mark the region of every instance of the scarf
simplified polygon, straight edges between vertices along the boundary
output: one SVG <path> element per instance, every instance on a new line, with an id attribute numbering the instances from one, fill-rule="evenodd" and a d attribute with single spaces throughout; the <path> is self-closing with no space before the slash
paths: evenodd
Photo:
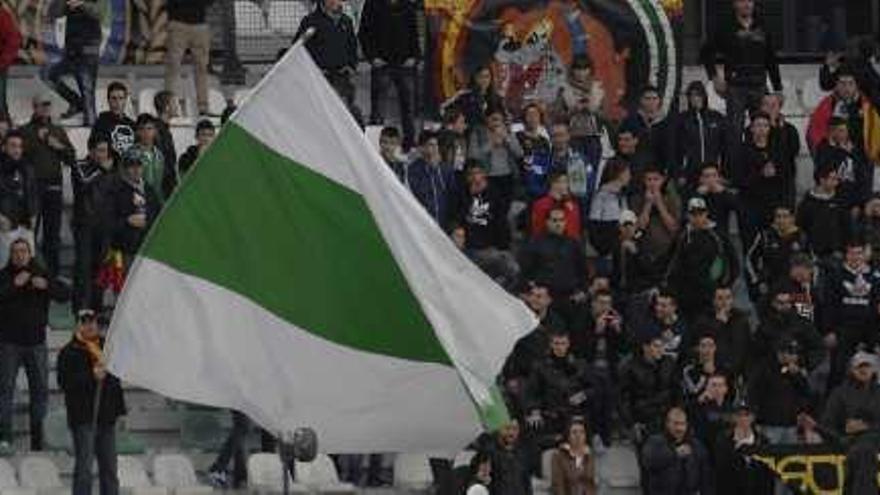
<path id="1" fill-rule="evenodd" d="M 99 363 L 103 362 L 103 355 L 100 343 L 100 337 L 96 336 L 92 338 L 87 338 L 82 334 L 82 330 L 77 330 L 74 335 L 75 341 L 85 349 L 88 355 L 90 363 L 93 367 Z"/>

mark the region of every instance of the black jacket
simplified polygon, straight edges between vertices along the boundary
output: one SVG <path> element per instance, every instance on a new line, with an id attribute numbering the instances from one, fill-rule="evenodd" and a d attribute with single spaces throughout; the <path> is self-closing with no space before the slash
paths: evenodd
<path id="1" fill-rule="evenodd" d="M 643 154 L 649 162 L 670 174 L 675 173 L 675 139 L 674 135 L 675 127 L 670 118 L 665 117 L 650 124 L 646 120 L 640 113 L 634 112 L 621 123 L 621 128 L 632 129 L 638 138 L 637 154 Z M 639 177 L 642 171 L 633 166 L 633 177 Z"/>
<path id="2" fill-rule="evenodd" d="M 317 66 L 323 71 L 335 72 L 347 67 L 353 69 L 357 66 L 357 39 L 355 35 L 353 23 L 350 17 L 342 12 L 336 21 L 320 7 L 318 7 L 302 19 L 294 40 L 298 39 L 311 27 L 315 28 L 315 33 L 306 43 L 306 47 L 313 58 Z"/>
<path id="3" fill-rule="evenodd" d="M 763 88 L 769 74 L 774 91 L 782 91 L 782 85 L 779 66 L 773 41 L 771 35 L 761 22 L 755 19 L 750 30 L 745 30 L 734 17 L 712 31 L 713 35 L 702 48 L 700 58 L 709 78 L 713 79 L 717 72 L 716 65 L 723 60 L 726 80 L 732 86 L 758 87 Z"/>
<path id="4" fill-rule="evenodd" d="M 37 214 L 37 204 L 36 185 L 32 166 L 23 160 L 15 161 L 5 155 L 0 155 L 0 213 L 13 223 L 12 228 L 21 225 L 30 227 L 31 218 Z"/>
<path id="5" fill-rule="evenodd" d="M 105 111 L 99 115 L 91 131 L 88 142 L 91 145 L 96 138 L 100 137 L 108 141 L 114 154 L 115 158 L 119 159 L 130 148 L 135 144 L 135 122 L 126 115 L 118 115 L 109 111 Z"/>
<path id="6" fill-rule="evenodd" d="M 586 362 L 570 354 L 564 358 L 560 358 L 550 355 L 541 360 L 534 366 L 527 386 L 526 397 L 527 411 L 539 410 L 545 413 L 549 413 L 557 417 L 569 417 L 574 411 L 574 406 L 568 401 L 572 396 L 581 392 L 585 393 L 594 388 L 595 384 L 590 383 L 586 367 Z"/>
<path id="7" fill-rule="evenodd" d="M 492 468 L 492 477 L 489 489 L 492 495 L 529 495 L 533 494 L 531 479 L 532 474 L 537 470 L 533 460 L 534 456 L 522 441 L 510 449 L 504 447 L 494 435 L 484 434 L 476 442 L 478 451 L 487 453 L 490 459 Z"/>
<path id="8" fill-rule="evenodd" d="M 547 233 L 529 242 L 520 253 L 520 266 L 522 275 L 525 280 L 532 280 L 548 287 L 554 299 L 566 298 L 575 292 L 586 288 L 586 258 L 583 248 L 579 242 L 568 237 Z"/>
<path id="9" fill-rule="evenodd" d="M 643 484 L 646 495 L 714 495 L 710 463 L 708 453 L 698 440 L 688 437 L 683 443 L 689 445 L 692 451 L 690 455 L 685 457 L 679 457 L 675 450 L 677 446 L 673 439 L 663 433 L 651 436 L 642 448 L 642 463 L 647 480 Z"/>
<path id="10" fill-rule="evenodd" d="M 213 0 L 167 0 L 166 8 L 169 20 L 190 24 L 201 24 L 206 22 L 206 12 L 208 7 L 215 2 Z"/>
<path id="11" fill-rule="evenodd" d="M 510 231 L 504 209 L 507 203 L 502 200 L 494 188 L 490 184 L 487 189 L 474 195 L 464 187 L 457 196 L 454 211 L 455 216 L 454 224 L 463 226 L 466 232 L 466 248 L 478 250 L 489 248 L 494 248 L 506 250 L 510 247 Z"/>
<path id="12" fill-rule="evenodd" d="M 754 240 L 747 252 L 746 261 L 746 272 L 749 284 L 756 285 L 763 283 L 772 284 L 785 279 L 788 275 L 790 261 L 793 255 L 800 253 L 809 253 L 807 237 L 805 233 L 799 229 L 782 236 L 777 229 L 771 227 L 763 230 Z"/>
<path id="13" fill-rule="evenodd" d="M 772 217 L 773 211 L 776 207 L 787 204 L 786 172 L 781 161 L 770 145 L 763 148 L 749 142 L 743 148 L 743 154 L 741 165 L 746 174 L 744 183 L 741 190 L 747 206 L 751 213 L 761 220 L 761 227 L 766 226 Z M 773 164 L 775 169 L 775 175 L 767 177 L 763 173 L 763 168 L 769 164 Z"/>
<path id="14" fill-rule="evenodd" d="M 839 195 L 828 197 L 819 196 L 812 190 L 806 195 L 797 208 L 797 224 L 807 235 L 810 245 L 817 256 L 822 257 L 830 255 L 836 252 L 842 252 L 845 243 L 850 235 L 850 214 Z"/>
<path id="15" fill-rule="evenodd" d="M 701 82 L 696 81 L 687 88 L 686 95 L 696 90 L 703 94 L 705 107 L 699 110 L 690 108 L 678 115 L 676 123 L 676 131 L 675 135 L 676 149 L 675 163 L 678 168 L 674 171 L 679 178 L 684 178 L 690 186 L 696 184 L 700 173 L 700 168 L 703 164 L 710 163 L 721 165 L 725 162 L 726 121 L 724 116 L 718 112 L 708 108 L 708 99 L 705 88 Z"/>
<path id="16" fill-rule="evenodd" d="M 764 364 L 751 379 L 749 389 L 749 400 L 755 411 L 756 419 L 761 425 L 791 427 L 797 426 L 797 414 L 808 411 L 811 401 L 810 390 L 805 369 L 801 368 L 796 372 L 782 372 L 782 366 L 775 357 L 767 360 Z"/>
<path id="17" fill-rule="evenodd" d="M 875 332 L 878 320 L 877 313 L 877 303 L 880 296 L 880 274 L 867 266 L 863 270 L 857 271 L 851 269 L 845 265 L 841 265 L 831 272 L 827 279 L 825 304 L 823 308 L 823 328 L 829 330 L 840 330 L 848 328 L 873 328 Z"/>
<path id="18" fill-rule="evenodd" d="M 845 424 L 847 419 L 862 418 L 873 415 L 874 419 L 873 425 L 869 420 L 869 427 L 876 428 L 880 425 L 880 385 L 873 381 L 866 386 L 862 386 L 852 378 L 848 378 L 845 382 L 834 389 L 826 403 L 821 422 L 822 426 L 836 433 L 841 436 L 845 436 Z"/>
<path id="19" fill-rule="evenodd" d="M 665 412 L 679 397 L 678 387 L 679 379 L 675 362 L 667 356 L 662 357 L 658 362 L 650 363 L 640 355 L 634 357 L 623 366 L 620 375 L 620 386 L 621 396 L 620 405 L 621 419 L 628 426 L 638 423 L 656 426 L 662 424 Z"/>
<path id="20" fill-rule="evenodd" d="M 35 178 L 39 181 L 45 181 L 55 184 L 62 184 L 62 165 L 71 166 L 75 160 L 75 150 L 63 128 L 52 123 L 51 120 L 40 121 L 33 118 L 21 130 L 24 136 L 25 148 L 25 159 L 33 165 Z M 48 136 L 52 136 L 61 142 L 65 147 L 58 151 L 47 144 L 49 143 L 39 138 L 41 128 L 46 130 Z"/>
<path id="21" fill-rule="evenodd" d="M 417 6 L 413 0 L 371 0 L 365 3 L 361 16 L 358 36 L 365 58 L 370 61 L 379 58 L 390 64 L 398 65 L 411 58 L 416 59 L 420 56 L 419 41 L 417 30 Z"/>
<path id="22" fill-rule="evenodd" d="M 21 346 L 34 346 L 45 343 L 50 299 L 64 301 L 70 296 L 67 287 L 53 279 L 44 268 L 33 260 L 29 265 L 23 268 L 15 268 L 10 261 L 0 272 L 0 342 Z M 32 277 L 41 277 L 47 279 L 48 287 L 45 291 L 34 288 L 30 281 L 21 287 L 15 287 L 14 278 L 23 271 L 28 271 Z"/>
<path id="23" fill-rule="evenodd" d="M 537 328 L 517 341 L 512 352 L 508 357 L 501 373 L 505 380 L 516 379 L 525 379 L 529 377 L 534 366 L 548 354 L 551 331 L 564 330 L 565 325 L 561 318 L 555 313 L 548 311 Z"/>
<path id="24" fill-rule="evenodd" d="M 138 188 L 120 177 L 113 182 L 111 196 L 112 219 L 111 230 L 111 245 L 115 248 L 119 249 L 125 254 L 132 255 L 136 253 L 160 209 L 159 198 L 153 189 L 144 182 L 142 188 Z M 147 217 L 147 226 L 141 230 L 128 225 L 128 217 L 137 213 L 144 213 Z"/>
<path id="25" fill-rule="evenodd" d="M 181 177 L 182 177 L 190 170 L 197 160 L 199 156 L 199 149 L 197 145 L 191 145 L 181 156 L 178 163 L 178 170 Z"/>
<path id="26" fill-rule="evenodd" d="M 94 418 L 94 408 L 98 383 L 93 374 L 92 367 L 88 353 L 82 344 L 74 338 L 59 351 L 57 366 L 57 376 L 58 384 L 64 393 L 68 424 L 72 427 L 84 424 L 91 424 Z M 99 424 L 106 425 L 113 425 L 117 418 L 127 413 L 120 381 L 114 376 L 107 374 L 101 385 L 102 387 L 97 419 Z"/>
<path id="27" fill-rule="evenodd" d="M 717 349 L 717 359 L 720 365 L 727 369 L 735 377 L 742 376 L 746 371 L 752 335 L 749 317 L 746 313 L 736 308 L 733 308 L 726 323 L 718 320 L 713 312 L 698 320 L 694 326 L 696 330 L 693 334 L 700 335 L 711 333 L 715 338 Z"/>
<path id="28" fill-rule="evenodd" d="M 755 442 L 751 445 L 744 445 L 737 447 L 734 442 L 732 429 L 720 434 L 715 444 L 715 483 L 717 495 L 768 494 L 773 493 L 776 476 L 764 462 L 754 460 L 751 456 L 768 445 L 768 440 L 758 432 L 754 432 Z"/>
<path id="29" fill-rule="evenodd" d="M 156 121 L 157 135 L 156 147 L 160 150 L 164 159 L 163 196 L 167 199 L 172 193 L 177 186 L 179 174 L 177 159 L 177 153 L 173 136 L 167 123 L 158 118 Z"/>
<path id="30" fill-rule="evenodd" d="M 754 369 L 759 369 L 761 365 L 767 361 L 776 362 L 775 350 L 780 342 L 796 340 L 800 348 L 801 362 L 808 370 L 812 370 L 822 360 L 824 353 L 824 348 L 820 334 L 812 323 L 798 315 L 794 310 L 783 313 L 769 307 L 761 315 L 761 322 L 755 334 L 753 351 L 750 355 Z"/>
<path id="31" fill-rule="evenodd" d="M 831 145 L 827 140 L 818 146 L 815 152 L 815 161 L 816 167 L 831 166 L 837 171 L 840 178 L 840 183 L 838 194 L 845 206 L 849 209 L 863 204 L 871 195 L 873 166 L 869 163 L 863 153 L 861 144 L 855 141 L 851 152 L 843 148 Z"/>
<path id="32" fill-rule="evenodd" d="M 714 291 L 718 286 L 730 286 L 739 274 L 738 259 L 727 235 L 710 228 L 697 230 L 687 226 L 681 234 L 669 269 L 668 281 L 671 287 L 678 291 L 680 307 L 687 312 L 703 308 L 710 307 Z"/>
<path id="33" fill-rule="evenodd" d="M 111 184 L 116 177 L 114 169 L 106 170 L 96 163 L 89 160 L 85 160 L 78 163 L 72 167 L 72 180 L 74 196 L 74 211 L 72 224 L 76 228 L 89 228 L 106 229 L 107 225 L 108 195 Z"/>
<path id="34" fill-rule="evenodd" d="M 695 194 L 706 201 L 710 217 L 716 224 L 716 230 L 728 236 L 731 236 L 730 223 L 730 217 L 733 213 L 738 219 L 742 218 L 744 207 L 742 199 L 738 192 L 731 189 L 725 189 L 719 192 L 700 194 Z"/>

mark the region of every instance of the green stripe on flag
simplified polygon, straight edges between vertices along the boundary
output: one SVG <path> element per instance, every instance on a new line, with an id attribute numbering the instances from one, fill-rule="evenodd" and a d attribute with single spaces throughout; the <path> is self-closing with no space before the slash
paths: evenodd
<path id="1" fill-rule="evenodd" d="M 140 254 L 243 295 L 271 312 L 302 329 L 336 343 L 361 350 L 417 361 L 451 364 L 406 281 L 363 198 L 359 194 L 277 153 L 231 121 L 192 171 L 159 220 Z"/>

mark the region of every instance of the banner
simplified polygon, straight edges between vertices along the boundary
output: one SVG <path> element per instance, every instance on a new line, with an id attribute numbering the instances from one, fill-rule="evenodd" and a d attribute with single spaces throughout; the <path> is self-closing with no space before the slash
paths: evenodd
<path id="1" fill-rule="evenodd" d="M 101 12 L 102 38 L 100 57 L 102 64 L 154 64 L 163 62 L 166 44 L 168 19 L 165 9 L 166 0 L 97 0 Z M 23 44 L 20 56 L 24 63 L 41 65 L 59 58 L 64 45 L 65 21 L 63 17 L 55 19 L 49 15 L 51 4 L 65 0 L 5 0 L 16 19 L 23 38 Z"/>
<path id="2" fill-rule="evenodd" d="M 594 76 L 605 90 L 603 114 L 614 121 L 625 116 L 625 109 L 634 102 L 641 87 L 651 83 L 659 88 L 667 108 L 674 101 L 680 77 L 679 58 L 673 21 L 681 15 L 682 2 L 678 0 L 425 0 L 428 32 L 429 87 L 436 103 L 444 101 L 466 86 L 470 74 L 478 68 L 487 65 L 491 66 L 498 87 L 512 111 L 518 110 L 526 100 L 548 101 L 553 99 L 566 77 L 567 68 L 575 56 L 586 55 L 592 60 Z"/>
<path id="3" fill-rule="evenodd" d="M 795 446 L 772 446 L 754 455 L 755 459 L 762 461 L 775 471 L 786 485 L 800 493 L 815 495 L 842 495 L 845 476 L 845 452 L 826 445 L 806 446 L 799 445 Z M 877 480 L 880 481 L 880 473 Z"/>

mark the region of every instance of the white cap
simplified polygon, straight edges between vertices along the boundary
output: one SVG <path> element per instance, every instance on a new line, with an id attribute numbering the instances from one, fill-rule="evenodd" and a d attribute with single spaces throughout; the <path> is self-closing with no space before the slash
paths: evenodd
<path id="1" fill-rule="evenodd" d="M 708 210 L 707 204 L 705 200 L 701 197 L 693 197 L 688 201 L 687 208 L 688 212 L 696 210 Z"/>

